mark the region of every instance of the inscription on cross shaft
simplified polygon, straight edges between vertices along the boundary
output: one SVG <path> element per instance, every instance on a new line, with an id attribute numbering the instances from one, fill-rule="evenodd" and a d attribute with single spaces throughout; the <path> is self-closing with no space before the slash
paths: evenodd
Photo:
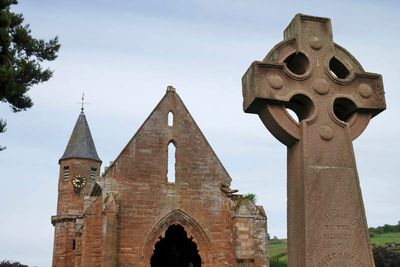
<path id="1" fill-rule="evenodd" d="M 367 126 L 370 119 L 386 108 L 381 75 L 366 72 L 352 55 L 343 48 L 333 42 L 330 19 L 297 14 L 284 33 L 284 40 L 275 46 L 262 61 L 253 62 L 242 79 L 245 112 L 258 114 L 264 124 L 275 137 L 288 147 L 288 248 L 289 266 L 295 267 L 310 266 L 374 266 L 368 235 L 365 214 L 352 145 L 352 141 L 360 135 Z M 298 122 L 287 113 L 287 108 L 293 110 L 298 118 Z"/>

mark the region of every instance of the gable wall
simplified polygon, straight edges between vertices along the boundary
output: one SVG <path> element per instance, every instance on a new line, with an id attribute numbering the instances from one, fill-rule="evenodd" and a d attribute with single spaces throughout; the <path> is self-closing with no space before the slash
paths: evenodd
<path id="1" fill-rule="evenodd" d="M 106 190 L 119 192 L 120 207 L 119 212 L 118 242 L 119 246 L 118 257 L 118 266 L 130 266 L 134 263 L 141 263 L 134 266 L 149 266 L 149 262 L 151 254 L 154 244 L 144 244 L 149 235 L 160 220 L 174 210 L 182 210 L 192 218 L 200 225 L 213 247 L 211 251 L 204 250 L 202 257 L 205 266 L 231 266 L 234 261 L 234 248 L 232 232 L 230 204 L 229 200 L 223 196 L 220 187 L 221 183 L 230 184 L 230 178 L 179 98 L 174 92 L 169 91 L 111 167 L 106 174 Z M 176 145 L 176 178 L 175 183 L 167 183 L 167 146 L 172 139 Z M 170 110 L 174 112 L 174 127 L 169 127 L 167 123 L 167 117 Z M 190 225 L 183 225 L 190 233 Z"/>

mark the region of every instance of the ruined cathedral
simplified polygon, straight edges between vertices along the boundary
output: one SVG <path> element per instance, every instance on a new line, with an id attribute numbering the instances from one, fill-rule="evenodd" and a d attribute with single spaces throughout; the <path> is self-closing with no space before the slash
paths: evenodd
<path id="1" fill-rule="evenodd" d="M 57 214 L 50 219 L 55 228 L 53 259 L 53 266 L 154 267 L 268 267 L 267 254 L 267 225 L 266 216 L 262 206 L 258 206 L 230 188 L 231 178 L 225 169 L 173 87 L 168 87 L 167 92 L 136 133 L 109 167 L 100 176 L 101 160 L 97 153 L 85 115 L 82 110 L 79 116 L 65 151 L 59 161 L 60 168 L 58 192 Z M 168 155 L 174 150 L 174 170 L 169 170 Z M 174 172 L 175 177 L 169 180 L 168 175 Z"/>

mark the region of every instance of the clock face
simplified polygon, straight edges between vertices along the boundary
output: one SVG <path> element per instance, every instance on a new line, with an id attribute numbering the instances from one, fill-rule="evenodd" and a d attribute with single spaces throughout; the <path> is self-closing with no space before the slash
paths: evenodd
<path id="1" fill-rule="evenodd" d="M 73 178 L 71 182 L 74 187 L 76 191 L 78 191 L 83 188 L 86 184 L 86 178 L 83 176 L 79 174 L 77 175 Z"/>

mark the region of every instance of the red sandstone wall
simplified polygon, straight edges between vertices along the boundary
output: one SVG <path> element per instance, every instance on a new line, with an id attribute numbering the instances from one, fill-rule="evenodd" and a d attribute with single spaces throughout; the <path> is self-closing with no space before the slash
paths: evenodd
<path id="1" fill-rule="evenodd" d="M 60 162 L 60 169 L 58 191 L 57 215 L 52 218 L 55 229 L 53 253 L 53 267 L 63 266 L 75 266 L 75 257 L 77 253 L 79 258 L 80 251 L 77 249 L 79 244 L 76 234 L 77 229 L 75 219 L 82 216 L 84 203 L 84 196 L 89 192 L 90 184 L 95 182 L 90 180 L 90 171 L 92 167 L 97 168 L 98 175 L 100 168 L 100 163 L 92 160 L 84 159 L 67 159 Z M 71 181 L 78 173 L 86 177 L 87 180 L 87 184 L 78 195 L 74 190 Z M 70 173 L 68 179 L 64 179 L 64 166 L 69 166 Z M 75 239 L 75 251 L 73 248 L 73 243 Z"/>
<path id="2" fill-rule="evenodd" d="M 267 259 L 267 236 L 266 238 L 267 231 L 266 218 L 263 211 L 262 211 L 249 200 L 238 200 L 236 208 L 235 206 L 236 213 L 234 217 L 235 227 L 235 239 L 236 245 L 235 250 L 238 263 L 238 267 L 256 266 L 259 267 L 269 266 Z"/>
<path id="3" fill-rule="evenodd" d="M 234 260 L 234 246 L 233 242 L 230 207 L 227 199 L 225 202 L 219 187 L 221 183 L 230 184 L 230 178 L 181 101 L 174 92 L 168 92 L 166 96 L 155 109 L 106 174 L 106 190 L 118 192 L 120 200 L 118 234 L 118 266 L 149 266 L 151 254 L 154 247 L 154 242 L 146 243 L 151 232 L 163 235 L 163 228 L 157 229 L 156 224 L 171 212 L 178 209 L 183 211 L 197 222 L 199 227 L 203 232 L 195 227 L 191 228 L 190 222 L 184 226 L 187 231 L 197 237 L 198 246 L 205 266 L 233 266 Z M 167 146 L 171 140 L 176 144 L 176 181 L 172 184 L 167 183 Z M 167 126 L 167 116 L 169 111 L 174 113 L 174 127 Z M 211 249 L 207 247 L 210 242 Z M 182 220 L 181 224 L 186 222 Z"/>
<path id="4" fill-rule="evenodd" d="M 60 222 L 55 225 L 55 237 L 53 249 L 53 266 L 74 267 L 74 258 L 75 254 L 73 248 L 73 241 L 75 238 L 75 223 L 71 221 L 63 221 L 65 222 Z"/>
<path id="5" fill-rule="evenodd" d="M 81 259 L 80 266 L 84 267 L 87 266 L 101 266 L 102 258 L 102 253 L 103 231 L 102 232 L 103 220 L 102 210 L 103 208 L 103 199 L 101 196 L 97 198 L 91 197 L 95 199 L 90 207 L 85 212 L 83 223 L 82 235 L 81 252 L 82 254 Z"/>
<path id="6" fill-rule="evenodd" d="M 66 214 L 81 214 L 83 210 L 83 197 L 88 193 L 90 180 L 90 171 L 92 167 L 97 168 L 97 173 L 99 175 L 100 163 L 92 160 L 86 159 L 67 159 L 60 162 L 60 170 L 59 177 L 58 194 L 57 211 L 57 215 Z M 87 186 L 84 187 L 79 194 L 75 193 L 74 189 L 70 181 L 78 174 L 83 175 L 87 180 Z M 68 179 L 64 179 L 64 166 L 69 166 L 70 173 Z"/>

